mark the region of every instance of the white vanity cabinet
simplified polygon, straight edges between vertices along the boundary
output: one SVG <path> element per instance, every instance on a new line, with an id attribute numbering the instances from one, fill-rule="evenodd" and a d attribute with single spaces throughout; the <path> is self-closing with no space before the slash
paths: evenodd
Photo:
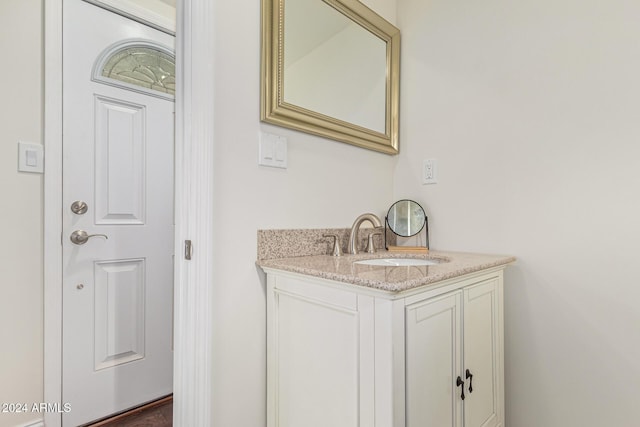
<path id="1" fill-rule="evenodd" d="M 500 276 L 483 278 L 458 290 L 431 298 L 426 298 L 406 306 L 405 317 L 406 336 L 405 349 L 405 380 L 406 426 L 498 427 L 503 424 L 503 404 L 502 287 Z"/>
<path id="2" fill-rule="evenodd" d="M 484 270 L 401 292 L 389 292 L 267 268 L 267 405 L 268 427 L 498 427 L 504 424 L 502 271 L 504 267 Z M 455 385 L 459 376 L 464 385 Z M 465 378 L 467 369 L 473 377 Z"/>

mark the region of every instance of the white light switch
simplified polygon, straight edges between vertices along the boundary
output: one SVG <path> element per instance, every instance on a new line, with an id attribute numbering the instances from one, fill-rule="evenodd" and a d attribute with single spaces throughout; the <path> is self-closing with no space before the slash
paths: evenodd
<path id="1" fill-rule="evenodd" d="M 37 153 L 35 150 L 27 149 L 26 152 L 26 166 L 33 167 L 37 167 Z"/>
<path id="2" fill-rule="evenodd" d="M 287 139 L 282 136 L 262 132 L 260 133 L 259 148 L 259 155 L 258 164 L 260 165 L 279 168 L 287 168 Z"/>
<path id="3" fill-rule="evenodd" d="M 39 144 L 29 143 L 20 141 L 18 144 L 18 171 L 34 173 L 43 173 L 44 169 L 44 157 L 43 146 Z"/>
<path id="4" fill-rule="evenodd" d="M 275 160 L 278 162 L 285 162 L 285 168 L 286 166 L 287 143 L 286 138 L 281 137 L 276 141 L 275 148 Z"/>
<path id="5" fill-rule="evenodd" d="M 269 162 L 273 161 L 274 157 L 275 146 L 275 142 L 270 140 L 263 140 L 261 146 L 261 158 L 265 161 L 269 161 Z"/>

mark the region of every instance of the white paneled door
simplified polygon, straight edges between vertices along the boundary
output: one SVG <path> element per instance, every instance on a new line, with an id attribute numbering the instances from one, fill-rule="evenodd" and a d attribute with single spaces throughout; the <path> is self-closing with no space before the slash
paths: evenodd
<path id="1" fill-rule="evenodd" d="M 63 426 L 77 426 L 156 399 L 172 392 L 173 250 L 173 201 L 174 103 L 171 97 L 156 91 L 162 89 L 156 70 L 165 66 L 161 57 L 155 64 L 152 56 L 144 57 L 147 46 L 158 46 L 157 52 L 171 52 L 174 44 L 173 37 L 81 0 L 65 0 L 63 23 L 63 237 L 63 337 L 62 398 L 71 410 L 63 415 Z M 130 71 L 122 64 L 120 80 L 101 79 L 102 68 L 109 55 L 117 61 L 129 61 Z M 140 56 L 120 50 L 118 46 L 142 46 Z M 148 77 L 150 92 L 140 87 Z"/>

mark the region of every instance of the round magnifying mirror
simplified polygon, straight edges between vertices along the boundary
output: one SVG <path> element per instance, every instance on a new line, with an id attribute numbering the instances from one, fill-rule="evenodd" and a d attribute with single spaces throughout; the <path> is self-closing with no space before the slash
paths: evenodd
<path id="1" fill-rule="evenodd" d="M 388 212 L 386 220 L 390 229 L 398 236 L 407 237 L 413 236 L 420 232 L 424 227 L 426 222 L 426 215 L 424 210 L 417 202 L 410 200 L 400 200 L 392 205 Z"/>

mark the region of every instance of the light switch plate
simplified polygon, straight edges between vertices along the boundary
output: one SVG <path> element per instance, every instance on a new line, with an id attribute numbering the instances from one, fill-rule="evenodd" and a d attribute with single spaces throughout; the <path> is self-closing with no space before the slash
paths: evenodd
<path id="1" fill-rule="evenodd" d="M 44 153 L 43 146 L 39 144 L 19 141 L 18 146 L 18 171 L 33 173 L 43 173 L 44 169 Z"/>
<path id="2" fill-rule="evenodd" d="M 258 163 L 259 165 L 287 169 L 287 138 L 282 136 L 261 132 L 259 142 L 259 156 Z"/>

